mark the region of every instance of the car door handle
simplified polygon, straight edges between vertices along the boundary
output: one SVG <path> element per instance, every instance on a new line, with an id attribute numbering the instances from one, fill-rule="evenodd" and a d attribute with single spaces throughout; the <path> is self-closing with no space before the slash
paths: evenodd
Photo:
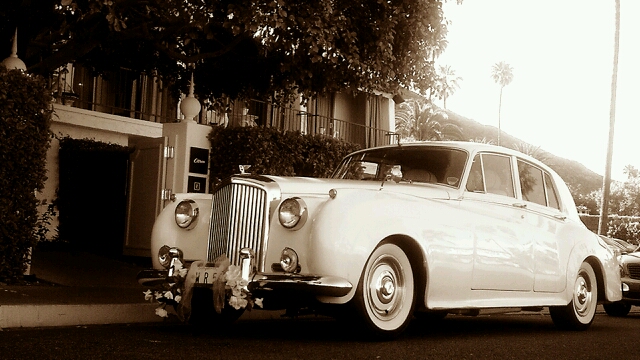
<path id="1" fill-rule="evenodd" d="M 563 221 L 567 219 L 567 216 L 563 215 L 554 215 L 554 219 L 555 218 L 559 220 Z"/>
<path id="2" fill-rule="evenodd" d="M 513 203 L 515 204 L 511 204 L 515 207 L 523 209 L 527 207 L 527 205 L 523 203 Z"/>

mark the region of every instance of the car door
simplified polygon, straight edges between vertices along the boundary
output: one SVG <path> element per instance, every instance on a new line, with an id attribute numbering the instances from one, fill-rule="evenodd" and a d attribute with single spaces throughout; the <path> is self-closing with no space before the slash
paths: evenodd
<path id="1" fill-rule="evenodd" d="M 473 270 L 471 276 L 471 289 L 478 290 L 532 291 L 534 278 L 533 249 L 532 237 L 523 230 L 522 203 L 516 196 L 513 160 L 511 156 L 494 153 L 480 153 L 475 156 L 467 180 L 466 190 L 460 205 L 475 215 L 467 219 L 474 232 Z"/>
<path id="2" fill-rule="evenodd" d="M 523 216 L 524 224 L 533 238 L 534 284 L 534 291 L 541 292 L 561 292 L 565 287 L 566 277 L 560 260 L 559 247 L 560 235 L 566 223 L 566 217 L 560 210 L 560 205 L 556 187 L 549 173 L 525 160 L 518 158 L 517 163 L 520 190 L 523 202 L 525 206 Z"/>

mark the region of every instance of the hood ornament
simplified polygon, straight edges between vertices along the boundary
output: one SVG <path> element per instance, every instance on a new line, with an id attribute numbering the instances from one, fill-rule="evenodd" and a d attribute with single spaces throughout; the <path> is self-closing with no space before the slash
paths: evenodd
<path id="1" fill-rule="evenodd" d="M 249 174 L 248 169 L 252 166 L 250 165 L 239 165 L 240 174 Z"/>

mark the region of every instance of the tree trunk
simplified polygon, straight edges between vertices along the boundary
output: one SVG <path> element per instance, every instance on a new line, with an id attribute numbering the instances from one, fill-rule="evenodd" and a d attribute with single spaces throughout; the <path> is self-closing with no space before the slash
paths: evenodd
<path id="1" fill-rule="evenodd" d="M 502 94 L 504 86 L 501 86 L 500 90 L 499 103 L 498 122 L 498 130 L 497 145 L 500 146 L 501 144 L 500 137 L 501 139 L 501 110 Z"/>
<path id="2" fill-rule="evenodd" d="M 605 174 L 603 181 L 602 204 L 601 212 L 599 220 L 598 234 L 605 235 L 608 222 L 608 206 L 610 194 L 611 172 L 611 167 L 613 151 L 614 131 L 616 106 L 617 75 L 618 69 L 619 42 L 620 24 L 620 0 L 615 0 L 615 6 L 616 10 L 615 15 L 615 22 L 614 55 L 611 89 L 609 133 Z"/>

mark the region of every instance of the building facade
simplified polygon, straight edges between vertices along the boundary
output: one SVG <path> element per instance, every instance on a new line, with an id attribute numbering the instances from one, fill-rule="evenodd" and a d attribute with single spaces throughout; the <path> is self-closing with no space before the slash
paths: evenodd
<path id="1" fill-rule="evenodd" d="M 150 256 L 148 247 L 152 223 L 171 193 L 205 191 L 208 187 L 208 173 L 193 173 L 186 164 L 210 149 L 207 136 L 212 126 L 263 126 L 315 135 L 322 134 L 367 147 L 388 144 L 395 140 L 390 134 L 395 130 L 395 111 L 392 96 L 387 94 L 335 93 L 311 99 L 305 104 L 299 102 L 285 107 L 261 100 L 241 101 L 226 98 L 224 110 L 216 111 L 196 100 L 197 108 L 193 114 L 185 114 L 186 103 L 193 105 L 193 95 L 184 95 L 176 99 L 156 75 L 136 74 L 126 70 L 95 76 L 85 69 L 70 64 L 56 72 L 51 79 L 51 87 L 56 101 L 53 105 L 54 113 L 51 130 L 54 136 L 47 158 L 48 177 L 44 190 L 40 195 L 43 212 L 55 201 L 60 184 L 59 169 L 59 139 L 66 137 L 77 139 L 87 139 L 129 147 L 133 149 L 126 176 L 127 190 L 125 229 L 121 239 L 113 239 L 124 255 Z M 109 200 L 100 198 L 100 188 L 88 195 L 87 211 L 99 214 L 97 210 Z M 93 181 L 88 173 L 86 181 Z M 57 227 L 55 218 L 51 227 Z M 110 225 L 97 223 L 96 227 Z"/>

